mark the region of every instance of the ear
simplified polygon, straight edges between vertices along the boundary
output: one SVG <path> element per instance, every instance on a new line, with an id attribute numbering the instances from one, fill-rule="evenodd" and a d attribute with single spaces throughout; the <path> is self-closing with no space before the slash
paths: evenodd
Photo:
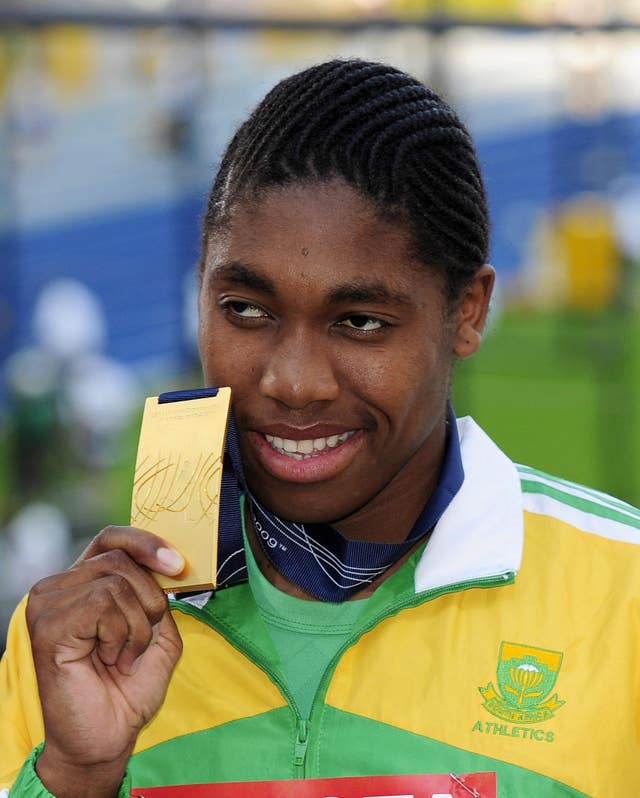
<path id="1" fill-rule="evenodd" d="M 454 344 L 454 354 L 461 359 L 471 357 L 478 349 L 481 342 L 495 280 L 495 270 L 488 264 L 478 270 L 471 281 L 464 289 L 457 315 L 457 320 Z"/>

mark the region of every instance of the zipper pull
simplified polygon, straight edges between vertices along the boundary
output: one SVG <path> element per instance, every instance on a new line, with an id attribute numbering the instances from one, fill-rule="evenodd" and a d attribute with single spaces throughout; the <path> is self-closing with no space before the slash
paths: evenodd
<path id="1" fill-rule="evenodd" d="M 295 745 L 294 760 L 294 765 L 301 766 L 304 764 L 308 742 L 309 722 L 310 721 L 301 719 L 298 722 L 297 733 L 297 737 Z"/>

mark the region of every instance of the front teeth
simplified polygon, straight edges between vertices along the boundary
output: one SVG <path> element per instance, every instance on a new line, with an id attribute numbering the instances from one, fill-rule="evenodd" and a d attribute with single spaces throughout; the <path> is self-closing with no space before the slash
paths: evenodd
<path id="1" fill-rule="evenodd" d="M 301 440 L 284 439 L 277 436 L 265 435 L 266 440 L 270 443 L 272 447 L 281 453 L 291 457 L 297 460 L 307 459 L 314 456 L 328 448 L 333 448 L 347 441 L 356 431 L 352 430 L 338 435 L 332 435 L 327 437 L 321 438 Z"/>

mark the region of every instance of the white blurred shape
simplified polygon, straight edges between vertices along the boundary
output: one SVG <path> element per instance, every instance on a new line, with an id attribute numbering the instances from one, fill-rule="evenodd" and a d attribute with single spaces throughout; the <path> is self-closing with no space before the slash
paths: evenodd
<path id="1" fill-rule="evenodd" d="M 131 6 L 134 8 L 138 8 L 143 11 L 147 11 L 151 12 L 156 11 L 165 11 L 168 5 L 169 5 L 168 0 L 131 0 Z"/>
<path id="2" fill-rule="evenodd" d="M 55 361 L 43 349 L 36 347 L 30 347 L 19 350 L 8 358 L 5 368 L 5 374 L 7 383 L 14 394 L 33 399 L 53 393 L 56 386 L 58 372 Z"/>
<path id="3" fill-rule="evenodd" d="M 139 401 L 140 387 L 131 369 L 112 359 L 101 355 L 91 354 L 74 361 L 68 373 L 65 388 L 66 407 L 71 420 L 79 423 L 94 434 L 101 435 L 117 432 L 130 418 Z"/>
<path id="4" fill-rule="evenodd" d="M 640 181 L 625 180 L 619 182 L 612 193 L 612 211 L 618 242 L 624 254 L 636 260 L 640 260 Z"/>
<path id="5" fill-rule="evenodd" d="M 34 502 L 23 507 L 7 526 L 7 541 L 2 564 L 4 592 L 9 595 L 20 596 L 29 590 L 34 583 L 45 576 L 62 570 L 68 566 L 71 536 L 69 523 L 65 515 L 55 506 L 42 502 Z"/>
<path id="6" fill-rule="evenodd" d="M 81 355 L 101 350 L 104 346 L 106 331 L 104 317 L 100 303 L 91 290 L 78 281 L 66 278 L 60 278 L 48 284 L 39 295 L 34 312 L 34 331 L 39 344 L 46 350 L 62 361 L 66 362 Z"/>

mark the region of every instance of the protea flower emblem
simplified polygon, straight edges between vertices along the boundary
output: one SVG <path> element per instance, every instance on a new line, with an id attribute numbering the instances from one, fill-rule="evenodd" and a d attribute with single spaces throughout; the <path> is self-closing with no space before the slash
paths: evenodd
<path id="1" fill-rule="evenodd" d="M 483 706 L 495 716 L 517 723 L 537 723 L 550 719 L 553 715 L 565 702 L 558 699 L 557 693 L 549 697 L 556 683 L 563 657 L 563 653 L 521 644 L 502 642 L 500 649 L 497 671 L 498 690 L 491 683 L 479 689 L 484 699 Z"/>
<path id="2" fill-rule="evenodd" d="M 518 705 L 522 705 L 526 698 L 541 696 L 541 691 L 535 691 L 535 688 L 539 686 L 544 680 L 544 674 L 540 672 L 536 666 L 528 663 L 524 663 L 516 667 L 510 669 L 510 677 L 512 684 L 517 685 L 516 689 L 505 683 L 504 689 L 518 697 Z"/>

